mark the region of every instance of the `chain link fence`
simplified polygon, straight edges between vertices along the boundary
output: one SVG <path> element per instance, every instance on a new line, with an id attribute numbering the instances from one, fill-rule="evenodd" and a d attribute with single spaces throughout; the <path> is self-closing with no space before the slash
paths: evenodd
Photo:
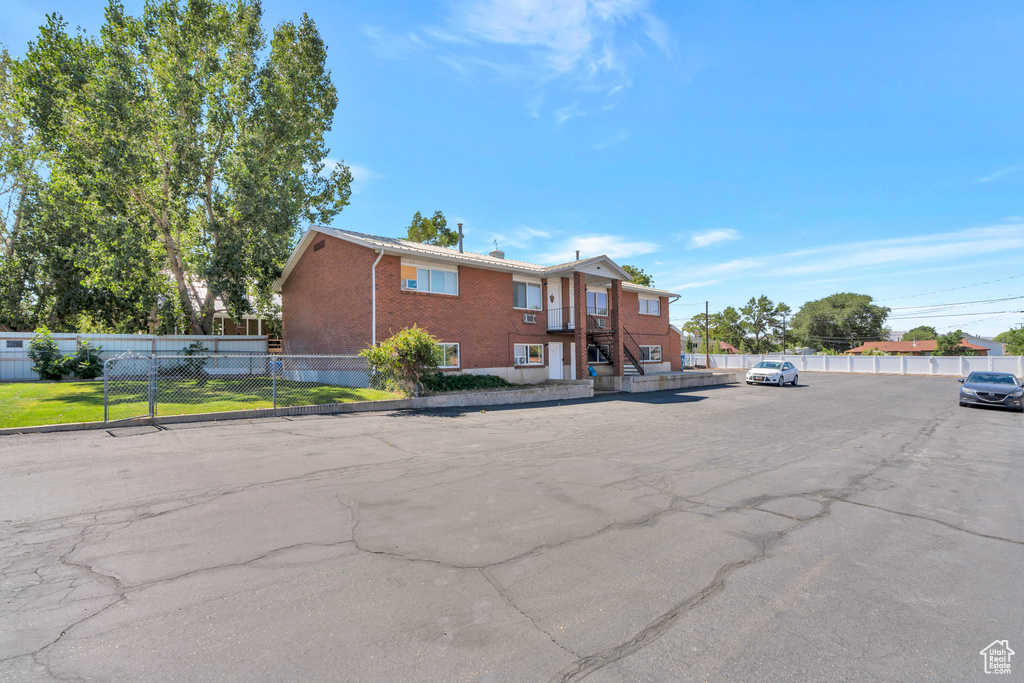
<path id="1" fill-rule="evenodd" d="M 365 359 L 358 356 L 234 355 L 215 355 L 134 356 L 128 355 L 110 359 L 104 364 L 104 388 L 105 422 L 161 415 L 176 415 L 271 408 L 326 405 L 359 401 L 385 400 L 399 398 L 381 377 L 372 372 Z"/>

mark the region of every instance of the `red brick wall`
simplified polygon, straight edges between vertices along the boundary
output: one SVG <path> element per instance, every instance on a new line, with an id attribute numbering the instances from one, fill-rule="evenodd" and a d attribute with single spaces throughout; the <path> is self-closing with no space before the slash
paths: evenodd
<path id="1" fill-rule="evenodd" d="M 546 343 L 560 340 L 546 332 L 546 315 L 544 311 L 526 311 L 513 308 L 512 274 L 459 266 L 459 295 L 449 295 L 417 291 L 402 290 L 400 284 L 400 256 L 385 256 L 378 266 L 378 339 L 385 339 L 398 331 L 415 323 L 442 341 L 460 343 L 461 369 L 504 367 L 512 366 L 514 358 L 513 345 L 517 343 Z M 523 323 L 523 313 L 536 313 L 536 324 Z M 545 366 L 549 356 L 545 348 Z M 546 298 L 546 289 L 542 289 L 542 295 Z"/>
<path id="2" fill-rule="evenodd" d="M 353 354 L 371 344 L 371 268 L 377 254 L 370 250 L 333 237 L 319 236 L 312 240 L 282 287 L 284 353 L 298 354 Z M 322 239 L 325 246 L 314 252 L 314 246 Z"/>
<path id="3" fill-rule="evenodd" d="M 668 311 L 668 297 L 660 297 L 660 315 L 656 316 L 639 314 L 639 293 L 625 290 L 622 294 L 623 305 L 620 314 L 624 327 L 634 338 L 639 345 L 662 345 L 662 360 L 670 362 L 672 370 L 680 370 L 681 359 L 679 335 L 670 330 Z"/>

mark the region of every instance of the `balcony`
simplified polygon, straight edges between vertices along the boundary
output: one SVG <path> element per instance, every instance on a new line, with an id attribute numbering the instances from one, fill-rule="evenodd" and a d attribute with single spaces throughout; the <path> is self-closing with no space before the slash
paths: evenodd
<path id="1" fill-rule="evenodd" d="M 586 315 L 586 334 L 611 334 L 615 326 L 615 312 L 605 308 L 592 308 L 588 307 Z M 547 328 L 550 333 L 567 333 L 575 331 L 575 307 L 565 307 L 563 308 L 549 308 L 547 312 L 548 323 Z"/>

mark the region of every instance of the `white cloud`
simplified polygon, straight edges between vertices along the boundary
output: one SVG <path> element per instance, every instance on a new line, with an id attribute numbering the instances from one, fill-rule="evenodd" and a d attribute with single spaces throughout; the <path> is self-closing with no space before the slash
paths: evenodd
<path id="1" fill-rule="evenodd" d="M 732 241 L 740 239 L 740 233 L 733 229 L 717 229 L 691 235 L 689 247 L 691 249 L 702 248 L 707 247 L 719 242 L 728 241 Z"/>
<path id="2" fill-rule="evenodd" d="M 579 110 L 579 106 L 578 102 L 573 104 L 559 109 L 554 112 L 555 120 L 559 125 L 572 118 L 585 115 L 582 111 Z"/>
<path id="3" fill-rule="evenodd" d="M 593 145 L 593 149 L 600 151 L 624 142 L 630 138 L 630 130 L 623 130 L 604 140 Z"/>
<path id="4" fill-rule="evenodd" d="M 658 244 L 642 241 L 632 241 L 617 235 L 589 235 L 564 239 L 556 248 L 549 252 L 541 254 L 536 257 L 539 262 L 553 264 L 571 261 L 575 259 L 576 250 L 580 251 L 580 258 L 588 258 L 600 255 L 606 255 L 615 260 L 655 252 L 658 248 Z"/>
<path id="5" fill-rule="evenodd" d="M 403 33 L 391 33 L 378 26 L 362 26 L 361 31 L 371 42 L 371 48 L 375 55 L 383 59 L 396 59 L 404 57 L 417 50 L 427 48 L 427 44 L 414 32 L 410 31 Z"/>
<path id="6" fill-rule="evenodd" d="M 986 183 L 1017 172 L 1024 169 L 1024 166 L 1018 165 L 1003 169 L 984 177 L 976 179 L 974 182 L 979 183 Z"/>
<path id="7" fill-rule="evenodd" d="M 356 164 L 347 164 L 353 179 L 352 184 L 352 193 L 356 195 L 361 193 L 371 181 L 384 177 L 382 175 L 364 166 Z M 336 162 L 329 159 L 333 166 Z"/>

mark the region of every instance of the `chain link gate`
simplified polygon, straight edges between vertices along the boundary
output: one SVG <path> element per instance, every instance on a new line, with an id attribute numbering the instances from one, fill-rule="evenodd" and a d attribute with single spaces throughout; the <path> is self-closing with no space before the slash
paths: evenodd
<path id="1" fill-rule="evenodd" d="M 156 394 L 156 374 L 152 357 L 127 353 L 104 362 L 104 422 L 113 422 L 122 420 L 152 417 L 154 413 Z"/>
<path id="2" fill-rule="evenodd" d="M 105 422 L 149 417 L 324 405 L 398 398 L 396 394 L 381 377 L 371 371 L 365 359 L 353 356 L 229 355 L 185 355 L 171 356 L 122 356 L 108 360 L 104 365 Z"/>

